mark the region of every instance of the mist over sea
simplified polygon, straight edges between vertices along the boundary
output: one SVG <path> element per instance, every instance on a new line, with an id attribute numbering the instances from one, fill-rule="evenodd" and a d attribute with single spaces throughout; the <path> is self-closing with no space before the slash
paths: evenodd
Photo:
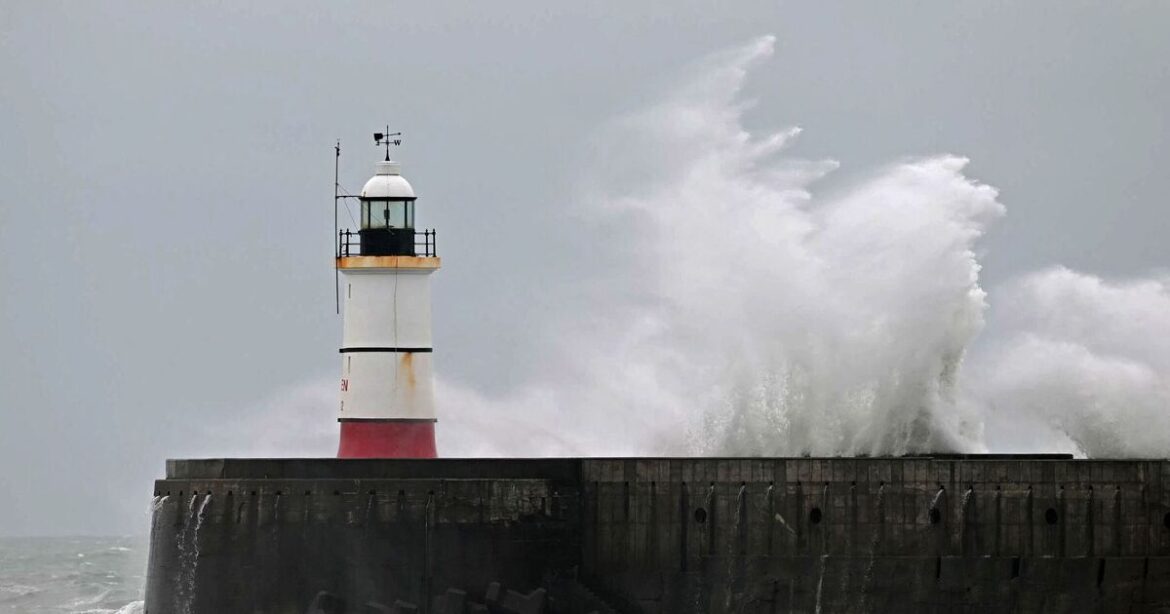
<path id="1" fill-rule="evenodd" d="M 81 614 L 141 614 L 148 540 L 137 537 L 35 537 L 31 538 L 0 538 L 0 614 L 41 614 L 58 613 Z"/>

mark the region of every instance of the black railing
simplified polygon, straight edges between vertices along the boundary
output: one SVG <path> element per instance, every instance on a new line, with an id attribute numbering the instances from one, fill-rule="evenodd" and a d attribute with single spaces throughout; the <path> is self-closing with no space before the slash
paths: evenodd
<path id="1" fill-rule="evenodd" d="M 437 257 L 436 238 L 436 231 L 433 229 L 428 229 L 421 231 L 416 231 L 415 236 L 415 247 L 416 255 L 428 257 Z M 422 238 L 421 242 L 418 240 Z"/>
<path id="2" fill-rule="evenodd" d="M 436 238 L 436 230 L 430 229 L 413 231 L 413 244 L 408 237 L 405 245 L 390 249 L 384 249 L 388 242 L 382 241 L 377 241 L 378 249 L 370 249 L 373 237 L 378 231 L 367 231 L 367 249 L 362 249 L 363 242 L 362 233 L 344 229 L 339 231 L 336 257 L 345 257 L 365 255 L 405 255 L 421 257 L 437 257 Z"/>

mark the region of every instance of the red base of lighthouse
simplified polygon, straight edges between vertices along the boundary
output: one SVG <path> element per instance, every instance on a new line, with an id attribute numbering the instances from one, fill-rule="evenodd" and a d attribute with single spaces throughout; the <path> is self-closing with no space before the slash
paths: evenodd
<path id="1" fill-rule="evenodd" d="M 394 420 L 396 421 L 341 421 L 340 440 L 337 458 L 437 458 L 434 424 L 434 420 L 416 421 Z"/>

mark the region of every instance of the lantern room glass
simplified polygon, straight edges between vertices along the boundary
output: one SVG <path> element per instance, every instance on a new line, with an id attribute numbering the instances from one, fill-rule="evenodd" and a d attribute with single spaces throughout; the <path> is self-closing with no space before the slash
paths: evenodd
<path id="1" fill-rule="evenodd" d="M 385 199 L 362 199 L 361 204 L 361 229 L 414 229 L 414 199 L 397 199 L 393 200 Z"/>

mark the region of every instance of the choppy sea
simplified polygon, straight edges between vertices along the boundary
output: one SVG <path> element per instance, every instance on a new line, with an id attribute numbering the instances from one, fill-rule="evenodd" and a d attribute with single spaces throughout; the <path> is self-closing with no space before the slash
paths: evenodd
<path id="1" fill-rule="evenodd" d="M 35 538 L 0 538 L 0 613 L 41 614 L 55 613 L 88 614 L 142 614 L 148 541 L 144 538 L 120 537 L 39 537 Z"/>

